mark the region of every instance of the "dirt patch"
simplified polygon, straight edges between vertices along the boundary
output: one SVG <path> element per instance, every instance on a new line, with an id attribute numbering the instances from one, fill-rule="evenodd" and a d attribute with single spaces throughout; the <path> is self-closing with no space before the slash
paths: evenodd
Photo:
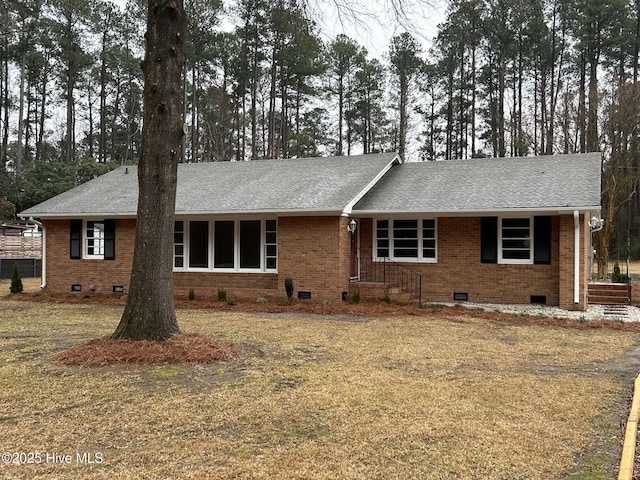
<path id="1" fill-rule="evenodd" d="M 56 355 L 52 358 L 54 362 L 70 366 L 93 367 L 99 367 L 111 365 L 148 365 L 210 363 L 230 360 L 241 356 L 241 351 L 232 343 L 215 340 L 201 335 L 191 334 L 177 334 L 163 342 L 140 340 L 134 341 L 122 339 L 113 339 L 108 336 L 99 337 L 84 342 Z"/>

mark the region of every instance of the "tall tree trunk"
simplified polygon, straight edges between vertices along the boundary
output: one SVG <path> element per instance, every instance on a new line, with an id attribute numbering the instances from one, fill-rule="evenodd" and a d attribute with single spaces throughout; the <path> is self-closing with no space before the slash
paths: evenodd
<path id="1" fill-rule="evenodd" d="M 472 61 L 471 66 L 471 113 L 470 112 L 471 120 L 471 158 L 475 157 L 476 153 L 476 99 L 477 95 L 476 88 L 476 47 L 475 44 L 472 48 L 471 57 Z M 474 29 L 475 32 L 475 26 Z"/>
<path id="2" fill-rule="evenodd" d="M 580 75 L 579 94 L 578 117 L 579 145 L 579 152 L 584 154 L 587 150 L 586 149 L 586 106 L 586 64 L 584 52 L 581 56 L 580 65 Z"/>
<path id="3" fill-rule="evenodd" d="M 587 152 L 594 152 L 599 151 L 598 138 L 598 84 L 597 74 L 598 64 L 597 56 L 590 60 L 589 76 L 588 103 L 589 101 L 587 131 Z"/>
<path id="4" fill-rule="evenodd" d="M 21 58 L 20 70 L 19 103 L 17 136 L 16 153 L 15 171 L 19 173 L 22 169 L 23 157 L 23 145 L 24 123 L 25 84 L 26 72 L 26 50 L 24 47 Z"/>
<path id="5" fill-rule="evenodd" d="M 64 161 L 68 163 L 72 163 L 74 156 L 75 137 L 74 126 L 74 115 L 73 92 L 74 88 L 71 79 L 68 80 L 66 93 L 67 97 L 66 114 L 66 133 L 64 151 Z"/>
<path id="6" fill-rule="evenodd" d="M 276 102 L 277 80 L 277 74 L 276 53 L 275 48 L 272 52 L 270 71 L 270 85 L 269 102 L 268 125 L 267 153 L 266 157 L 271 159 L 276 158 L 276 148 L 275 144 L 276 140 Z"/>
<path id="7" fill-rule="evenodd" d="M 7 154 L 9 150 L 9 59 L 5 57 L 3 68 L 4 67 L 4 77 L 5 81 L 4 88 L 2 95 L 3 117 L 2 120 L 2 168 L 7 164 Z M 8 50 L 8 42 L 5 42 L 6 48 Z"/>
<path id="8" fill-rule="evenodd" d="M 99 143 L 98 152 L 98 161 L 102 163 L 106 161 L 106 136 L 107 118 L 106 95 L 107 97 L 106 86 L 107 78 L 106 51 L 108 38 L 107 29 L 105 29 L 102 36 L 101 58 L 100 77 L 100 90 L 99 94 L 100 100 L 99 112 L 100 122 Z"/>
<path id="9" fill-rule="evenodd" d="M 185 14 L 182 0 L 149 0 L 146 40 L 146 54 L 142 67 L 145 79 L 144 98 L 144 115 L 142 152 L 138 169 L 139 192 L 135 244 L 130 286 L 127 302 L 120 323 L 113 334 L 114 338 L 165 340 L 179 331 L 173 301 L 173 239 L 178 160 L 181 141 L 184 134 L 182 101 L 180 88 L 184 59 Z"/>
<path id="10" fill-rule="evenodd" d="M 343 136 L 344 96 L 344 76 L 341 75 L 339 78 L 338 93 L 338 132 L 338 136 L 337 155 L 339 156 L 343 155 Z"/>
<path id="11" fill-rule="evenodd" d="M 636 83 L 638 80 L 638 63 L 640 59 L 640 0 L 635 0 L 635 10 L 636 16 L 635 33 L 634 42 L 633 65 L 633 83 Z"/>
<path id="12" fill-rule="evenodd" d="M 408 113 L 407 109 L 408 95 L 408 79 L 405 74 L 400 77 L 400 112 L 399 135 L 399 145 L 398 154 L 403 162 L 405 159 L 406 144 L 408 124 Z"/>
<path id="13" fill-rule="evenodd" d="M 506 61 L 504 52 L 500 52 L 498 63 L 498 106 L 497 117 L 498 139 L 498 157 L 506 157 L 505 136 L 505 117 L 504 113 L 505 107 L 505 94 L 506 84 L 505 80 L 506 74 Z"/>
<path id="14" fill-rule="evenodd" d="M 257 147 L 258 143 L 257 126 L 257 101 L 259 76 L 258 42 L 256 38 L 256 43 L 253 50 L 252 67 L 251 94 L 251 108 L 250 112 L 251 120 L 251 160 L 256 160 L 258 157 L 258 151 Z"/>

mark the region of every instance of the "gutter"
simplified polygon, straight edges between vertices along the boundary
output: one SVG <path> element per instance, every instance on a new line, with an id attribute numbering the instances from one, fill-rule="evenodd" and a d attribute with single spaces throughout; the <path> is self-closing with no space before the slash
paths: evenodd
<path id="1" fill-rule="evenodd" d="M 588 212 L 596 210 L 600 208 L 599 206 L 576 206 L 567 207 L 536 207 L 534 208 L 526 207 L 495 209 L 458 209 L 456 210 L 432 208 L 428 207 L 412 209 L 390 209 L 384 208 L 380 209 L 356 210 L 354 213 L 360 216 L 401 215 L 413 214 L 422 215 L 428 214 L 434 216 L 463 217 L 480 216 L 495 216 L 518 215 L 561 215 L 571 213 L 575 211 L 584 212 Z"/>
<path id="2" fill-rule="evenodd" d="M 580 229 L 579 214 L 578 210 L 574 210 L 573 214 L 574 216 L 574 304 L 579 304 L 580 294 Z"/>
<path id="3" fill-rule="evenodd" d="M 46 230 L 43 224 L 32 217 L 28 219 L 39 226 L 42 232 L 42 247 L 41 259 L 42 263 L 41 268 L 41 283 L 40 288 L 42 289 L 46 287 Z"/>

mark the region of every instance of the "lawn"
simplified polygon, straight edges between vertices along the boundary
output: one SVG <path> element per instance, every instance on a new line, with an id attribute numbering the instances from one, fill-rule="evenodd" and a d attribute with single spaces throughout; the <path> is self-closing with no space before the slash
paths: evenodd
<path id="1" fill-rule="evenodd" d="M 178 318 L 183 331 L 235 342 L 245 351 L 242 359 L 213 365 L 88 368 L 66 367 L 52 363 L 51 356 L 89 338 L 112 333 L 123 307 L 91 304 L 59 304 L 2 299 L 0 303 L 0 444 L 2 452 L 23 452 L 32 465 L 0 464 L 1 478 L 236 479 L 587 479 L 615 477 L 633 378 L 638 369 L 640 334 L 604 329 L 579 329 L 529 325 L 519 319 L 482 319 L 465 310 L 377 318 L 299 314 L 271 314 L 179 309 Z"/>

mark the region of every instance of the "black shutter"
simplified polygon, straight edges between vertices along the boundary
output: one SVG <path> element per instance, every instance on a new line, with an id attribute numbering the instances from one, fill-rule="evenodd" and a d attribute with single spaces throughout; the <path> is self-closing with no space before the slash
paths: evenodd
<path id="1" fill-rule="evenodd" d="M 105 235 L 104 242 L 104 260 L 115 260 L 115 220 L 111 219 L 104 220 Z"/>
<path id="2" fill-rule="evenodd" d="M 80 259 L 81 257 L 82 226 L 83 222 L 79 219 L 70 220 L 70 259 Z"/>
<path id="3" fill-rule="evenodd" d="M 551 216 L 536 216 L 534 219 L 534 264 L 551 264 L 551 249 L 552 237 L 551 233 L 552 227 Z"/>
<path id="4" fill-rule="evenodd" d="M 481 217 L 481 263 L 497 263 L 498 253 L 498 217 Z"/>

